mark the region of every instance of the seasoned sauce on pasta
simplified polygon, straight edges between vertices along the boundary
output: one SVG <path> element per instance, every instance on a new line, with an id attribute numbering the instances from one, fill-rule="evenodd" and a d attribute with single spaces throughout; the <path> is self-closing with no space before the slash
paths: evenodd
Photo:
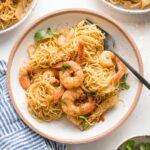
<path id="1" fill-rule="evenodd" d="M 126 67 L 112 52 L 104 50 L 104 46 L 105 34 L 93 24 L 88 25 L 83 20 L 79 24 L 73 27 L 68 27 L 59 31 L 54 31 L 49 28 L 46 30 L 39 30 L 34 37 L 35 42 L 29 45 L 27 51 L 29 55 L 29 58 L 25 64 L 20 68 L 19 79 L 21 86 L 26 90 L 27 103 L 27 107 L 32 116 L 40 120 L 47 121 L 57 120 L 65 115 L 70 121 L 82 130 L 85 130 L 92 126 L 99 121 L 103 114 L 118 103 L 119 87 L 120 83 L 125 84 Z"/>

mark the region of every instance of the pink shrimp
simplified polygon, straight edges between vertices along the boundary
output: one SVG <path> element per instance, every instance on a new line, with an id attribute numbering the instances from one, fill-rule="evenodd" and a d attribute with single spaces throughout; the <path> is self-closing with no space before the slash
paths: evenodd
<path id="1" fill-rule="evenodd" d="M 60 81 L 63 86 L 67 89 L 70 89 L 77 88 L 83 83 L 84 79 L 84 75 L 82 70 L 80 66 L 80 64 L 79 66 L 76 62 L 72 61 L 67 61 L 65 62 L 61 62 L 55 65 L 54 68 L 57 69 L 61 69 L 59 73 Z"/>
<path id="2" fill-rule="evenodd" d="M 65 113 L 70 116 L 76 116 L 88 114 L 94 110 L 96 106 L 96 104 L 94 100 L 93 101 L 92 97 L 87 97 L 88 100 L 84 103 L 79 105 L 80 106 L 76 105 L 75 104 L 75 103 L 77 100 L 85 98 L 83 91 L 80 89 L 76 89 L 72 90 L 69 90 L 65 91 L 65 92 L 62 97 L 63 102 L 62 104 L 62 108 Z"/>
<path id="3" fill-rule="evenodd" d="M 30 82 L 29 71 L 29 67 L 26 65 L 20 68 L 19 76 L 19 80 L 22 87 L 23 88 L 26 90 L 29 88 L 31 83 Z"/>
<path id="4" fill-rule="evenodd" d="M 79 42 L 77 47 L 78 51 L 78 55 L 76 61 L 78 64 L 82 65 L 83 61 L 85 58 L 84 44 L 81 42 Z"/>
<path id="5" fill-rule="evenodd" d="M 53 96 L 53 99 L 55 103 L 57 103 L 63 95 L 65 91 L 64 87 L 60 86 L 56 91 Z"/>
<path id="6" fill-rule="evenodd" d="M 100 56 L 100 64 L 104 67 L 109 68 L 115 66 L 116 63 L 117 67 L 118 70 L 115 75 L 113 79 L 115 80 L 113 81 L 118 81 L 116 82 L 120 81 L 121 77 L 122 78 L 126 71 L 126 67 L 122 61 L 116 56 L 111 52 L 109 51 L 103 51 Z"/>
<path id="7" fill-rule="evenodd" d="M 119 81 L 120 81 L 121 77 L 122 78 L 126 71 L 126 67 L 122 61 L 117 57 L 116 58 L 116 62 L 118 69 L 118 70 L 115 76 L 114 75 L 114 80 Z"/>

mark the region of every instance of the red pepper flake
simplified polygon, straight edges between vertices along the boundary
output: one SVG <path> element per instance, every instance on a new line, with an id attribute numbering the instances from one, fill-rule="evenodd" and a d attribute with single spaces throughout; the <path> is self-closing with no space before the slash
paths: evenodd
<path id="1" fill-rule="evenodd" d="M 98 117 L 100 118 L 96 118 L 97 123 L 98 122 L 102 121 L 103 123 L 105 120 L 106 119 L 102 116 Z"/>

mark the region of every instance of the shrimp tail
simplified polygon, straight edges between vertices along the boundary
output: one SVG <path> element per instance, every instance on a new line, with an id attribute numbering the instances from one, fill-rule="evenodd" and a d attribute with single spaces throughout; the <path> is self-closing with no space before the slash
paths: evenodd
<path id="1" fill-rule="evenodd" d="M 60 62 L 56 64 L 53 66 L 53 69 L 61 69 L 61 68 L 64 63 L 65 62 Z"/>
<path id="2" fill-rule="evenodd" d="M 60 99 L 64 93 L 65 91 L 65 90 L 61 85 L 56 91 L 53 96 L 53 99 L 56 104 Z"/>
<path id="3" fill-rule="evenodd" d="M 79 42 L 77 48 L 78 46 L 78 56 L 76 60 L 76 61 L 78 64 L 82 64 L 85 57 L 84 45 L 83 42 Z"/>
<path id="4" fill-rule="evenodd" d="M 30 79 L 28 73 L 28 69 L 27 71 L 26 67 L 22 67 L 20 70 L 19 75 L 19 81 L 23 89 L 27 90 L 30 86 L 31 82 L 30 84 Z"/>
<path id="5" fill-rule="evenodd" d="M 117 81 L 120 81 L 123 76 L 124 75 L 126 71 L 126 67 L 124 63 L 117 57 L 116 58 L 116 64 L 117 62 L 118 71 L 115 77 L 113 78 Z"/>
<path id="6" fill-rule="evenodd" d="M 26 90 L 30 87 L 30 79 L 29 81 L 28 77 L 25 76 L 19 79 L 19 80 L 22 87 Z"/>

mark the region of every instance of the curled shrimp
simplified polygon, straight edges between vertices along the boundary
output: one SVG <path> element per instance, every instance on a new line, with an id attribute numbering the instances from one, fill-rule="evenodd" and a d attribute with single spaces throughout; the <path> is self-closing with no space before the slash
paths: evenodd
<path id="1" fill-rule="evenodd" d="M 113 76 L 114 81 L 118 81 L 116 82 L 120 81 L 121 77 L 122 78 L 126 71 L 126 67 L 122 61 L 116 56 L 111 52 L 109 51 L 103 51 L 100 56 L 100 64 L 104 67 L 105 67 L 109 68 L 114 66 L 114 68 L 116 63 L 117 67 L 117 71 L 114 77 Z"/>
<path id="2" fill-rule="evenodd" d="M 31 84 L 31 79 L 30 74 L 31 70 L 29 66 L 27 65 L 25 65 L 20 68 L 19 77 L 19 81 L 23 89 L 27 90 L 29 88 Z M 45 71 L 42 75 L 42 79 L 46 80 L 53 85 L 58 85 L 59 83 L 58 79 L 56 78 L 54 73 L 53 70 L 49 70 Z"/>
<path id="3" fill-rule="evenodd" d="M 59 86 L 53 96 L 54 103 L 56 103 L 60 100 L 63 95 L 65 91 L 64 87 L 62 86 L 60 86 L 60 88 Z"/>
<path id="4" fill-rule="evenodd" d="M 113 61 L 114 61 L 115 57 L 115 56 L 112 52 L 108 51 L 103 51 L 100 56 L 100 60 L 99 60 L 101 65 L 104 67 L 113 67 L 115 65 Z"/>
<path id="5" fill-rule="evenodd" d="M 92 97 L 85 97 L 85 96 L 82 90 L 80 89 L 76 89 L 72 90 L 68 90 L 66 91 L 65 92 L 62 97 L 62 108 L 65 113 L 70 116 L 76 116 L 88 114 L 94 110 L 96 105 L 96 104 Z M 86 102 L 79 104 L 78 105 L 74 103 L 76 102 L 83 99 L 87 98 Z"/>
<path id="6" fill-rule="evenodd" d="M 54 66 L 55 67 L 53 68 L 61 69 L 60 72 L 59 75 L 61 84 L 67 89 L 71 89 L 79 87 L 83 83 L 84 79 L 84 75 L 81 67 L 80 66 L 80 65 L 73 61 L 68 61 L 60 63 L 59 63 Z M 63 69 L 60 68 L 63 68 L 64 66 L 64 69 Z"/>
<path id="7" fill-rule="evenodd" d="M 29 65 L 24 65 L 26 66 L 22 66 L 20 69 L 19 76 L 19 80 L 22 87 L 23 88 L 26 90 L 29 88 L 31 83 L 30 82 L 29 72 L 30 70 L 28 66 Z"/>

